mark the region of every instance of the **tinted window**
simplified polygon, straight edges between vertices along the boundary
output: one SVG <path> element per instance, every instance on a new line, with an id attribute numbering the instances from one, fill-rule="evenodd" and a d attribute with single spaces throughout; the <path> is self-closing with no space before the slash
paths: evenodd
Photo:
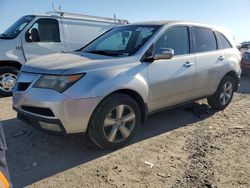
<path id="1" fill-rule="evenodd" d="M 155 48 L 156 53 L 160 53 L 162 48 L 170 48 L 174 50 L 175 55 L 188 54 L 189 52 L 189 37 L 188 28 L 186 27 L 175 27 L 170 29 L 169 29 L 157 40 Z"/>
<path id="2" fill-rule="evenodd" d="M 194 35 L 194 43 L 195 41 L 194 50 L 196 52 L 201 52 L 212 51 L 217 49 L 216 39 L 214 34 L 212 30 L 203 28 L 199 28 L 195 27 L 194 29 L 193 27 Z"/>
<path id="3" fill-rule="evenodd" d="M 31 38 L 31 33 L 34 32 L 37 34 L 37 38 L 36 38 L 35 42 L 60 42 L 60 37 L 59 30 L 58 21 L 54 19 L 38 19 L 29 30 L 28 32 L 30 35 L 30 40 Z M 35 40 L 33 39 L 32 39 L 33 41 Z"/>
<path id="4" fill-rule="evenodd" d="M 225 37 L 224 35 L 218 32 L 216 32 L 216 34 L 218 42 L 218 47 L 219 49 L 223 49 L 232 48 L 231 44 L 229 42 Z"/>

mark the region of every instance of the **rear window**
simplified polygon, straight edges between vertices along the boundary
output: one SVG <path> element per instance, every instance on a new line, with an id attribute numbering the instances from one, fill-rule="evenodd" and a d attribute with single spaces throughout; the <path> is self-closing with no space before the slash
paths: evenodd
<path id="1" fill-rule="evenodd" d="M 223 49 L 232 48 L 232 46 L 223 34 L 219 32 L 216 32 L 216 36 L 218 41 L 218 47 L 219 49 Z"/>
<path id="2" fill-rule="evenodd" d="M 194 27 L 193 29 L 194 37 L 194 51 L 197 52 L 204 52 L 217 50 L 217 45 L 215 36 L 213 31 L 209 29 L 203 28 Z"/>

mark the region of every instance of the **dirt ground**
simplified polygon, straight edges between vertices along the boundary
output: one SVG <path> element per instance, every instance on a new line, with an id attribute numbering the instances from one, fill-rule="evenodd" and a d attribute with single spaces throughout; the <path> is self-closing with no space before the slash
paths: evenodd
<path id="1" fill-rule="evenodd" d="M 209 108 L 204 100 L 188 105 L 155 114 L 149 117 L 147 125 L 142 125 L 138 135 L 132 144 L 115 152 L 102 151 L 87 143 L 83 136 L 76 136 L 64 137 L 51 135 L 38 131 L 16 119 L 16 114 L 11 108 L 11 98 L 0 98 L 0 118 L 5 131 L 8 149 L 7 158 L 12 182 L 15 187 L 99 187 L 181 187 L 205 187 L 209 188 L 222 187 L 229 188 L 250 187 L 250 78 L 243 78 L 239 92 L 235 94 L 232 102 L 226 110 L 219 112 Z"/>

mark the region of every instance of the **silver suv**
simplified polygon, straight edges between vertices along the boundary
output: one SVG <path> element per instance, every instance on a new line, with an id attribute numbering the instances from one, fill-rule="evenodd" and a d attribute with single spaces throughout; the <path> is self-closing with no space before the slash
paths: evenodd
<path id="1" fill-rule="evenodd" d="M 135 134 L 140 124 L 146 122 L 147 115 L 170 106 L 204 98 L 208 98 L 208 104 L 217 109 L 221 110 L 227 107 L 238 87 L 241 70 L 239 64 L 241 57 L 239 51 L 225 35 L 214 27 L 190 22 L 174 21 L 166 21 L 164 22 L 147 22 L 123 26 L 112 29 L 96 39 L 81 49 L 71 53 L 63 53 L 45 56 L 29 61 L 22 69 L 14 89 L 13 100 L 13 107 L 18 113 L 18 118 L 40 129 L 66 134 L 77 133 L 86 133 L 95 144 L 102 148 L 113 149 L 120 147 L 128 143 Z"/>

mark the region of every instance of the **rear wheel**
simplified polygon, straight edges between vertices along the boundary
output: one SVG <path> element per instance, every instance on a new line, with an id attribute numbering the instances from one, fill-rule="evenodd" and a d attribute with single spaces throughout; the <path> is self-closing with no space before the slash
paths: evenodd
<path id="1" fill-rule="evenodd" d="M 94 112 L 90 121 L 88 132 L 90 138 L 95 144 L 101 148 L 106 149 L 115 149 L 123 146 L 127 144 L 131 140 L 139 126 L 140 122 L 140 110 L 138 105 L 132 98 L 127 95 L 121 94 L 114 94 L 104 99 Z"/>
<path id="2" fill-rule="evenodd" d="M 12 90 L 15 84 L 17 79 L 18 71 L 16 68 L 10 67 L 4 67 L 0 68 L 0 95 L 5 96 L 11 96 L 12 94 Z"/>
<path id="3" fill-rule="evenodd" d="M 209 105 L 216 109 L 222 110 L 226 108 L 230 103 L 233 97 L 233 95 L 236 81 L 231 77 L 229 76 L 225 76 L 220 83 L 217 89 L 217 90 L 214 95 L 213 95 L 207 99 Z"/>

